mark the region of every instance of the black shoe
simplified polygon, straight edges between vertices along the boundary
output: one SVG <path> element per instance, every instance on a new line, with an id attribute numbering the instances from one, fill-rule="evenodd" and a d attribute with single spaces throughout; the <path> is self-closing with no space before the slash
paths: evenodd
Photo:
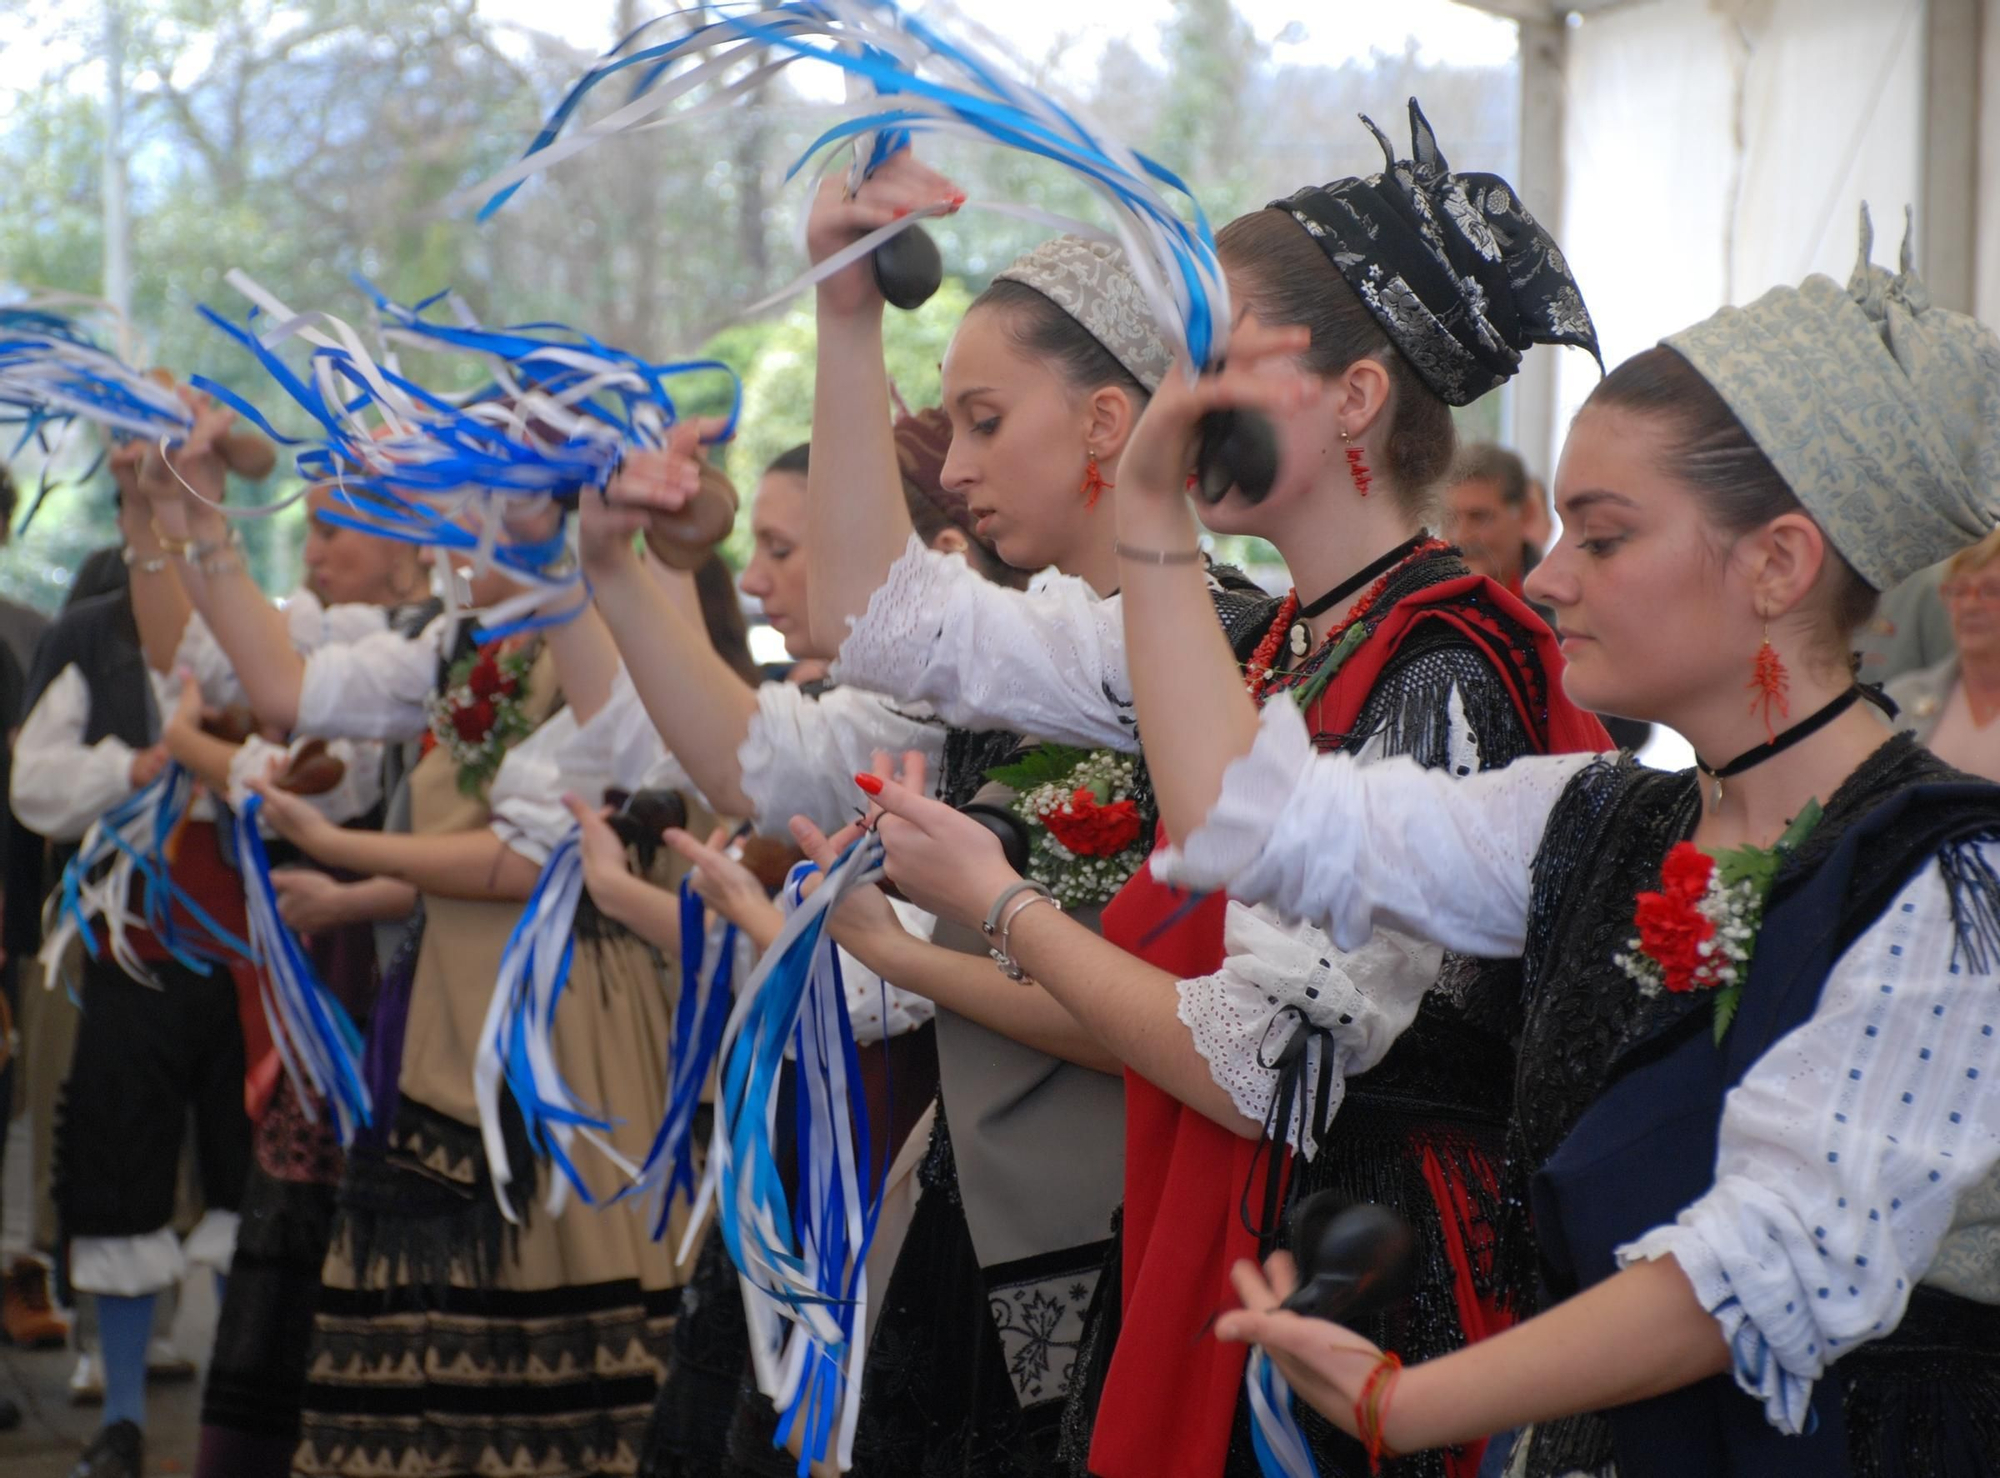
<path id="1" fill-rule="evenodd" d="M 10 1431 L 19 1426 L 23 1415 L 19 1406 L 8 1398 L 0 1397 L 0 1431 Z"/>
<path id="2" fill-rule="evenodd" d="M 143 1432 L 130 1420 L 121 1420 L 102 1429 L 71 1472 L 70 1478 L 143 1478 Z"/>

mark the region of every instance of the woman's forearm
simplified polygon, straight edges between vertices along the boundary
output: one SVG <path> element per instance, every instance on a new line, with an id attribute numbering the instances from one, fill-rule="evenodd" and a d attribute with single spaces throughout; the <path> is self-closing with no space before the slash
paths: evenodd
<path id="1" fill-rule="evenodd" d="M 1244 688 L 1241 672 L 1221 628 L 1199 563 L 1150 564 L 1143 555 L 1120 558 L 1127 657 L 1139 725 L 1164 827 L 1171 838 L 1184 838 L 1201 824 L 1215 804 L 1228 763 L 1251 750 L 1257 731 L 1256 711 Z M 1178 555 L 1196 548 L 1197 531 L 1184 499 L 1142 495 L 1118 499 L 1118 537 L 1125 549 Z"/>
<path id="2" fill-rule="evenodd" d="M 879 302 L 858 313 L 834 313 L 822 302 L 819 312 L 813 426 L 824 434 L 814 437 L 808 475 L 809 625 L 815 647 L 833 653 L 906 547 L 911 529 L 893 437 L 888 378 L 883 358 L 882 309 Z"/>
<path id="3" fill-rule="evenodd" d="M 680 947 L 680 906 L 678 896 L 672 891 L 658 887 L 633 874 L 621 873 L 587 883 L 592 899 L 604 915 L 664 952 L 675 953 Z"/>
<path id="4" fill-rule="evenodd" d="M 311 830 L 300 842 L 301 848 L 326 865 L 399 881 L 425 893 L 458 899 L 524 901 L 531 895 L 541 870 L 532 861 L 509 848 L 495 833 L 483 827 L 463 832 L 423 836 L 328 827 Z"/>
<path id="5" fill-rule="evenodd" d="M 549 637 L 549 648 L 560 689 L 579 726 L 586 724 L 607 704 L 619 667 L 619 653 L 606 626 L 594 607 L 587 604 L 575 617 L 552 628 Z"/>
<path id="6" fill-rule="evenodd" d="M 211 559 L 206 574 L 183 541 L 190 538 L 215 544 L 228 539 L 227 521 L 211 509 L 193 513 L 175 503 L 158 508 L 162 532 L 182 550 L 173 560 L 173 569 L 186 598 L 201 615 L 232 666 L 259 720 L 288 733 L 295 727 L 305 664 L 294 647 L 283 614 L 253 581 L 242 558 Z"/>
<path id="7" fill-rule="evenodd" d="M 882 930 L 845 947 L 891 985 L 931 999 L 935 1004 L 1032 1048 L 1083 1067 L 1113 1075 L 1122 1071 L 1122 1063 L 1050 994 L 1032 985 L 1010 981 L 999 973 L 988 959 L 940 947 L 907 932 Z"/>
<path id="8" fill-rule="evenodd" d="M 1728 1350 L 1718 1322 L 1702 1307 L 1679 1264 L 1670 1257 L 1636 1264 L 1522 1325 L 1405 1372 L 1393 1394 L 1386 1432 L 1390 1446 L 1400 1452 L 1445 1446 L 1569 1414 L 1604 1409 L 1663 1394 L 1728 1369 Z"/>
<path id="9" fill-rule="evenodd" d="M 231 765 L 239 746 L 193 727 L 180 724 L 168 724 L 162 737 L 169 754 L 216 795 L 226 798 L 229 794 Z"/>
<path id="10" fill-rule="evenodd" d="M 153 671 L 165 674 L 174 669 L 192 607 L 172 561 L 166 558 L 151 522 L 133 532 L 127 551 L 133 612 L 147 664 Z"/>
<path id="11" fill-rule="evenodd" d="M 741 788 L 741 768 L 736 755 L 758 706 L 754 691 L 717 655 L 700 626 L 687 620 L 678 603 L 633 556 L 593 574 L 597 607 L 622 656 L 638 696 L 669 751 L 679 760 L 710 805 L 723 814 L 748 815 L 752 809 Z"/>
<path id="12" fill-rule="evenodd" d="M 394 877 L 373 877 L 363 879 L 348 885 L 350 905 L 354 922 L 392 922 L 408 918 L 417 907 L 418 891 L 410 884 Z"/>
<path id="13" fill-rule="evenodd" d="M 1262 1126 L 1242 1116 L 1228 1092 L 1218 1085 L 1179 1015 L 1177 977 L 1149 964 L 1045 904 L 1028 907 L 1014 917 L 1009 933 L 1009 949 L 1022 968 L 1116 1059 L 1180 1101 L 1234 1133 L 1253 1139 L 1262 1133 Z"/>

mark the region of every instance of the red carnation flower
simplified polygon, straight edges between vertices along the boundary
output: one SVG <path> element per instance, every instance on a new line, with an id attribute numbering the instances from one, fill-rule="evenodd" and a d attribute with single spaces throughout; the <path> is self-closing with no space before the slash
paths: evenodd
<path id="1" fill-rule="evenodd" d="M 482 698 L 469 705 L 453 712 L 451 720 L 454 729 L 460 739 L 469 744 L 475 744 L 485 739 L 493 728 L 496 718 L 496 711 L 492 701 Z"/>
<path id="2" fill-rule="evenodd" d="M 1639 894 L 1635 918 L 1643 952 L 1661 966 L 1663 987 L 1672 992 L 1685 992 L 1696 988 L 1695 974 L 1704 962 L 1699 947 L 1714 936 L 1715 925 L 1698 911 L 1693 900 L 1664 893 Z"/>
<path id="3" fill-rule="evenodd" d="M 1714 870 L 1714 858 L 1689 842 L 1681 842 L 1671 849 L 1663 863 L 1662 872 L 1663 891 L 1670 897 L 1689 902 L 1698 902 L 1708 890 Z"/>
<path id="4" fill-rule="evenodd" d="M 504 690 L 505 680 L 497 663 L 490 656 L 481 658 L 472 668 L 467 679 L 467 685 L 474 698 L 487 699 Z"/>
<path id="5" fill-rule="evenodd" d="M 1139 840 L 1144 825 L 1134 802 L 1129 798 L 1102 805 L 1088 788 L 1078 788 L 1073 792 L 1067 811 L 1059 807 L 1042 817 L 1051 835 L 1073 855 L 1099 857 L 1116 856 Z"/>

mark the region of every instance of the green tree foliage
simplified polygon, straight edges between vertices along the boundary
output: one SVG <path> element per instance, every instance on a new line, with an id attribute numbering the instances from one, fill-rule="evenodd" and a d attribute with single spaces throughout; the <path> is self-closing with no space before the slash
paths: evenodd
<path id="1" fill-rule="evenodd" d="M 809 433 L 813 344 L 810 299 L 746 321 L 741 310 L 804 268 L 796 230 L 805 184 L 785 173 L 824 123 L 783 76 L 762 84 L 754 109 L 606 142 L 531 183 L 489 224 L 449 201 L 516 156 L 593 57 L 554 38 L 493 23 L 474 0 L 0 0 L 0 23 L 43 50 L 42 83 L 0 98 L 0 159 L 13 209 L 0 214 L 0 283 L 97 293 L 103 273 L 103 57 L 106 5 L 116 5 L 124 27 L 134 317 L 155 363 L 212 376 L 270 408 L 280 425 L 301 431 L 250 360 L 194 314 L 197 303 L 241 319 L 247 307 L 222 277 L 240 266 L 289 304 L 368 321 L 354 272 L 404 302 L 450 287 L 489 323 L 556 319 L 657 359 L 711 352 L 742 372 L 746 413 L 727 466 L 746 491 L 770 457 Z M 1278 65 L 1227 0 L 1160 0 L 1159 63 L 1133 42 L 1113 42 L 1083 92 L 1094 115 L 1186 174 L 1217 223 L 1307 182 L 1380 167 L 1379 151 L 1353 118 L 1361 110 L 1401 134 L 1403 99 L 1415 91 L 1454 150 L 1503 172 L 1512 167 L 1512 74 L 1431 68 L 1412 53 L 1331 69 Z M 919 314 L 890 314 L 890 371 L 909 405 L 933 403 L 950 328 L 991 275 L 1046 233 L 1016 218 L 972 209 L 932 226 L 954 278 Z M 28 535 L 0 554 L 0 591 L 53 606 L 84 550 L 113 538 L 107 483 L 57 492 Z M 1020 154 L 941 141 L 925 152 L 978 200 L 1009 199 L 1101 222 L 1103 207 L 1076 178 Z M 295 510 L 246 524 L 254 570 L 274 590 L 292 583 L 301 527 Z M 281 475 L 231 496 L 272 502 L 295 488 Z M 613 27 L 621 31 L 662 8 L 621 0 Z M 409 363 L 444 390 L 463 365 Z M 31 449 L 15 466 L 29 498 L 43 469 Z M 72 478 L 91 461 L 82 437 L 59 469 Z M 598 117 L 627 96 L 614 84 L 584 114 Z M 1036 64 L 1052 70 L 1066 43 L 1056 36 Z M 696 389 L 687 408 L 717 409 L 714 393 Z"/>

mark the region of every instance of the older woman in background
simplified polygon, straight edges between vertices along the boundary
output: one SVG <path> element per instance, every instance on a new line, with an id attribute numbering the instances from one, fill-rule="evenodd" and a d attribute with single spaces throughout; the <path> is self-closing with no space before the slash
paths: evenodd
<path id="1" fill-rule="evenodd" d="M 1950 560 L 1940 590 L 1948 612 L 1958 651 L 1941 663 L 1892 681 L 1887 691 L 1901 707 L 1904 720 L 1913 723 L 1917 739 L 1953 766 L 1984 778 L 2000 780 L 2000 669 L 2000 532 L 1995 532 Z"/>

